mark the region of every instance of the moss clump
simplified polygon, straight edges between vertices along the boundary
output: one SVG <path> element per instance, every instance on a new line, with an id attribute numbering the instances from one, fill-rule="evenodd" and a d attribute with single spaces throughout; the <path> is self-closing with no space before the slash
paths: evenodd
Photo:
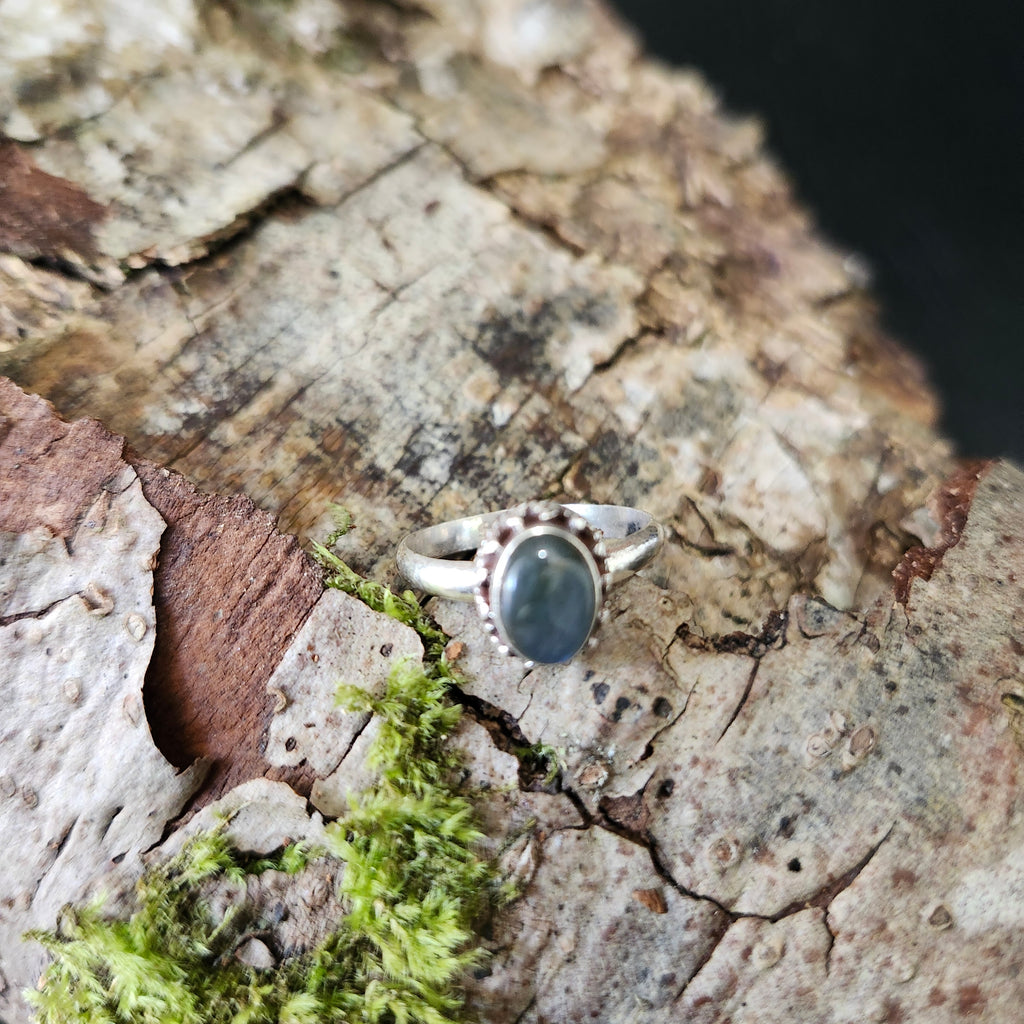
<path id="1" fill-rule="evenodd" d="M 340 889 L 350 905 L 349 926 L 370 939 L 386 977 L 405 979 L 432 1008 L 451 1011 L 459 1004 L 447 987 L 464 968 L 479 961 L 479 952 L 470 947 L 470 920 L 492 872 L 472 851 L 481 836 L 473 825 L 471 804 L 448 786 L 457 760 L 444 743 L 459 718 L 459 708 L 445 702 L 446 683 L 411 665 L 398 666 L 391 676 L 384 695 L 378 699 L 355 687 L 340 687 L 338 703 L 352 711 L 371 711 L 380 717 L 380 729 L 367 760 L 380 773 L 375 787 L 354 801 L 351 813 L 327 829 L 328 848 L 347 864 Z"/>
<path id="2" fill-rule="evenodd" d="M 27 993 L 43 1022 L 182 1021 L 235 1020 L 239 1017 L 215 1010 L 215 1005 L 249 987 L 250 980 L 239 963 L 222 964 L 240 936 L 239 914 L 228 914 L 220 924 L 213 922 L 200 896 L 204 883 L 221 876 L 237 881 L 270 869 L 300 871 L 307 861 L 301 847 L 287 848 L 276 857 L 252 860 L 233 848 L 221 829 L 192 839 L 175 858 L 147 872 L 136 886 L 137 911 L 126 921 L 104 918 L 101 899 L 83 908 L 64 907 L 55 931 L 30 933 L 54 955 L 40 991 Z M 249 1003 L 260 995 L 256 985 Z"/>
<path id="3" fill-rule="evenodd" d="M 326 854 L 345 860 L 341 889 L 350 913 L 316 949 L 263 971 L 241 964 L 232 954 L 247 935 L 242 913 L 214 920 L 202 896 L 204 884 L 219 877 L 240 879 L 267 869 L 302 870 L 312 853 L 291 846 L 274 858 L 253 860 L 234 850 L 222 830 L 199 837 L 168 863 L 147 872 L 138 885 L 137 909 L 127 921 L 105 919 L 98 905 L 65 910 L 55 931 L 32 935 L 54 955 L 39 991 L 28 994 L 44 1024 L 135 1024 L 312 1024 L 364 1022 L 373 1024 L 449 1024 L 463 1020 L 457 976 L 480 956 L 471 945 L 470 920 L 489 877 L 489 867 L 472 852 L 479 835 L 472 824 L 470 806 L 449 785 L 455 761 L 444 743 L 459 714 L 446 700 L 445 670 L 438 659 L 427 671 L 410 664 L 397 666 L 379 700 L 353 688 L 344 688 L 340 698 L 349 708 L 374 711 L 382 723 L 368 760 L 380 772 L 377 782 L 352 802 L 351 813 L 328 829 Z"/>

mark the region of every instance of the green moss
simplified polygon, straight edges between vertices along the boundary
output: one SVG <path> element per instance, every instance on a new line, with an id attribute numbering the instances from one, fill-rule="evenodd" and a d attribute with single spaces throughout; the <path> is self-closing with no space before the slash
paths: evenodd
<path id="1" fill-rule="evenodd" d="M 425 660 L 431 670 L 449 676 L 443 658 L 444 648 L 449 639 L 423 611 L 414 593 L 408 590 L 398 595 L 385 585 L 367 579 L 359 575 L 325 546 L 314 541 L 312 545 L 314 556 L 323 569 L 325 586 L 354 595 L 374 610 L 384 613 L 410 626 L 420 635 L 425 647 Z M 330 536 L 335 539 L 341 535 L 336 532 Z M 346 531 L 351 525 L 350 520 L 345 526 Z"/>
<path id="2" fill-rule="evenodd" d="M 355 688 L 343 688 L 339 699 L 352 710 L 369 710 L 380 717 L 380 731 L 368 759 L 379 775 L 375 784 L 353 800 L 349 815 L 327 828 L 326 852 L 295 844 L 268 858 L 251 858 L 234 849 L 222 827 L 192 840 L 176 857 L 146 873 L 138 885 L 136 910 L 128 920 L 106 919 L 99 904 L 65 909 L 55 931 L 32 933 L 54 956 L 39 991 L 28 994 L 44 1024 L 169 1024 L 358 1023 L 377 1024 L 447 1024 L 463 1020 L 457 977 L 481 956 L 472 943 L 471 919 L 490 882 L 490 868 L 473 852 L 480 835 L 473 825 L 470 804 L 448 784 L 456 761 L 444 742 L 458 719 L 458 709 L 447 702 L 444 672 L 404 663 L 393 671 L 383 696 L 376 699 Z M 204 886 L 221 877 L 238 881 L 267 870 L 301 871 L 317 855 L 343 859 L 341 890 L 349 914 L 317 948 L 263 971 L 247 967 L 232 955 L 249 934 L 245 912 L 238 910 L 215 922 L 203 897 Z"/>
<path id="3" fill-rule="evenodd" d="M 366 762 L 379 773 L 376 784 L 354 802 L 346 818 L 327 827 L 327 847 L 347 864 L 340 889 L 350 905 L 349 925 L 374 943 L 387 977 L 407 979 L 431 1005 L 450 1008 L 447 987 L 465 967 L 479 960 L 479 952 L 470 946 L 470 921 L 491 877 L 490 867 L 473 853 L 481 834 L 475 829 L 470 802 L 453 791 L 449 782 L 458 761 L 445 743 L 459 716 L 459 708 L 446 702 L 446 682 L 409 662 L 392 671 L 384 695 L 378 699 L 355 687 L 339 687 L 339 703 L 348 710 L 374 712 L 381 722 Z"/>
<path id="4" fill-rule="evenodd" d="M 347 535 L 353 527 L 354 520 L 350 510 L 344 506 L 336 503 L 331 503 L 327 508 L 335 527 L 323 543 L 323 547 L 330 549 L 343 537 Z"/>
<path id="5" fill-rule="evenodd" d="M 548 786 L 553 785 L 559 778 L 566 767 L 564 749 L 541 743 L 537 743 L 527 746 L 514 748 L 513 752 L 525 770 L 528 775 L 541 778 L 543 785 Z"/>

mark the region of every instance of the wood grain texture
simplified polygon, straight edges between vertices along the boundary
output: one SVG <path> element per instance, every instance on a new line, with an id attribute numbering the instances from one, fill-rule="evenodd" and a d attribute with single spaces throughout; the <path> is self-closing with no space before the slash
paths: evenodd
<path id="1" fill-rule="evenodd" d="M 880 330 L 858 263 L 823 243 L 763 145 L 758 124 L 732 118 L 697 74 L 653 66 L 597 3 L 518 0 L 203 5 L 165 0 L 143 74 L 134 49 L 73 20 L 32 67 L 13 60 L 11 75 L 57 82 L 51 89 L 0 89 L 12 158 L 33 165 L 109 211 L 91 230 L 93 262 L 117 273 L 80 280 L 17 249 L 0 259 L 0 371 L 76 420 L 62 424 L 9 384 L 3 391 L 2 511 L 12 535 L 72 535 L 102 484 L 131 462 L 149 504 L 167 520 L 155 588 L 157 637 L 145 684 L 154 738 L 177 765 L 201 755 L 216 761 L 199 803 L 268 772 L 332 816 L 367 778 L 362 756 L 375 723 L 340 721 L 331 695 L 340 670 L 374 686 L 393 657 L 417 651 L 409 632 L 343 600 L 329 608 L 295 539 L 327 534 L 331 499 L 348 506 L 356 524 L 339 549 L 360 571 L 390 579 L 395 545 L 407 528 L 540 496 L 637 504 L 667 524 L 667 548 L 650 570 L 613 591 L 598 645 L 572 664 L 526 670 L 485 643 L 470 607 L 435 602 L 430 610 L 453 638 L 467 718 L 456 737 L 491 849 L 524 895 L 485 925 L 493 960 L 466 983 L 473 1008 L 492 1024 L 570 1022 L 1011 1020 L 1021 1000 L 1019 732 L 1013 704 L 1024 670 L 1023 478 L 1003 463 L 957 467 L 935 426 L 936 406 L 921 367 Z M 60 466 L 60 486 L 27 483 L 22 464 L 47 467 L 57 440 L 78 455 Z M 555 751 L 557 781 L 536 778 L 520 751 L 535 743 Z M 59 78 L 83 38 L 93 42 L 70 83 Z M 111 25 L 116 5 L 97 3 L 97 25 Z"/>
<path id="2" fill-rule="evenodd" d="M 326 532 L 325 504 L 342 499 L 360 525 L 344 552 L 362 570 L 384 571 L 397 534 L 409 526 L 542 494 L 622 501 L 647 506 L 673 530 L 666 569 L 709 597 L 694 609 L 697 627 L 717 632 L 755 624 L 808 584 L 840 608 L 870 600 L 922 524 L 906 522 L 949 468 L 947 447 L 930 429 L 935 407 L 919 368 L 882 335 L 853 266 L 817 239 L 761 144 L 756 124 L 729 119 L 697 75 L 652 68 L 600 9 L 584 5 L 564 14 L 558 66 L 540 74 L 521 4 L 499 3 L 421 13 L 383 5 L 353 5 L 312 44 L 279 8 L 253 7 L 232 25 L 208 12 L 204 47 L 133 86 L 130 103 L 117 103 L 73 135 L 43 139 L 32 155 L 46 172 L 66 177 L 115 211 L 96 235 L 100 250 L 130 274 L 120 289 L 77 296 L 72 309 L 50 322 L 43 300 L 9 314 L 15 328 L 0 368 L 71 415 L 93 415 L 128 438 L 140 453 L 212 490 L 246 493 L 298 535 Z M 141 142 L 141 125 L 157 125 L 161 136 Z M 25 284 L 7 278 L 14 307 Z"/>
<path id="3" fill-rule="evenodd" d="M 212 765 L 202 796 L 202 803 L 267 770 L 263 754 L 271 702 L 265 687 L 287 644 L 307 617 L 322 591 L 319 574 L 292 537 L 278 533 L 272 516 L 259 512 L 248 499 L 201 494 L 182 477 L 140 459 L 134 461 L 146 498 L 168 523 L 154 580 L 159 629 L 153 659 L 146 677 L 146 706 L 156 744 L 175 765 L 182 766 L 201 758 Z"/>

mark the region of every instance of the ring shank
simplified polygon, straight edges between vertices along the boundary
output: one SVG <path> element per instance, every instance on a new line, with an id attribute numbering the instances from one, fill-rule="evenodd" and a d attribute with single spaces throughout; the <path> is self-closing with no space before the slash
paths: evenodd
<path id="1" fill-rule="evenodd" d="M 507 511 L 497 511 L 463 518 L 421 529 L 407 536 L 399 546 L 396 557 L 399 570 L 413 588 L 455 600 L 470 601 L 480 580 L 479 571 L 472 561 L 453 559 L 453 555 L 475 551 L 490 526 Z M 596 504 L 565 504 L 564 508 L 581 516 L 603 533 L 607 551 L 606 564 L 613 583 L 626 578 L 648 563 L 662 546 L 662 529 L 650 514 L 631 507 Z"/>

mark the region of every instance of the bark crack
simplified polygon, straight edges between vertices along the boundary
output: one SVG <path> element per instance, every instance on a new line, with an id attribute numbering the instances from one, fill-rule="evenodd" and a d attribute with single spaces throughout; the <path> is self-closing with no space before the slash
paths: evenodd
<path id="1" fill-rule="evenodd" d="M 580 816 L 582 821 L 582 831 L 595 827 L 602 827 L 602 823 L 590 812 L 583 800 L 573 788 L 560 785 L 560 791 L 569 801 Z M 623 838 L 635 842 L 630 836 L 623 834 Z M 606 831 L 615 831 L 606 827 Z"/>
<path id="2" fill-rule="evenodd" d="M 315 161 L 300 169 L 291 181 L 268 193 L 250 208 L 238 212 L 232 221 L 209 235 L 190 240 L 202 247 L 202 251 L 181 263 L 170 265 L 156 258 L 142 267 L 125 269 L 125 282 L 151 271 L 167 275 L 178 284 L 186 272 L 206 266 L 247 241 L 267 222 L 287 207 L 302 210 L 337 209 L 388 174 L 413 158 L 427 143 L 426 139 L 375 171 L 345 194 L 335 203 L 328 205 L 315 204 L 302 190 L 302 180 Z M 280 126 L 271 126 L 254 139 L 258 139 L 278 130 Z M 65 276 L 83 278 L 72 266 Z M 232 160 L 243 154 L 244 148 Z M 199 317 L 210 311 L 204 309 Z M 195 325 L 187 313 L 186 318 Z"/>
<path id="3" fill-rule="evenodd" d="M 844 891 L 852 885 L 876 855 L 882 846 L 891 836 L 896 826 L 895 820 L 882 836 L 857 863 L 837 878 L 825 884 L 812 897 L 794 902 L 777 913 L 766 918 L 773 923 L 809 908 L 817 908 L 827 911 L 833 901 Z M 762 916 L 760 915 L 746 914 L 741 916 Z"/>
<path id="4" fill-rule="evenodd" d="M 334 773 L 340 767 L 351 752 L 356 743 L 363 733 L 369 726 L 373 717 L 373 713 L 367 712 L 364 717 L 362 724 L 358 726 L 346 747 L 337 760 L 330 769 L 322 773 L 318 773 L 319 777 L 326 778 Z"/>
<path id="5" fill-rule="evenodd" d="M 676 528 L 672 527 L 672 532 L 682 545 L 704 557 L 721 557 L 736 554 L 736 548 L 717 541 L 712 523 L 696 502 L 692 498 L 686 497 L 683 502 L 697 518 L 711 539 L 711 544 L 701 544 L 688 538 Z"/>
<path id="6" fill-rule="evenodd" d="M 512 1024 L 522 1024 L 522 1022 L 528 1013 L 532 1010 L 536 1003 L 536 994 L 531 996 L 529 1001 L 522 1011 L 517 1016 Z"/>
<path id="7" fill-rule="evenodd" d="M 730 923 L 745 916 L 755 916 L 734 912 L 710 895 L 700 893 L 687 888 L 677 881 L 666 866 L 653 839 L 649 839 L 646 845 L 655 873 L 668 885 L 681 895 L 693 901 L 709 904 L 727 918 Z"/>
<path id="8" fill-rule="evenodd" d="M 496 198 L 508 210 L 511 217 L 522 226 L 534 233 L 541 235 L 561 250 L 578 259 L 588 254 L 586 248 L 575 244 L 563 237 L 554 224 L 535 219 L 526 214 L 509 200 L 495 184 L 493 178 L 478 180 L 477 185 Z M 608 266 L 608 261 L 601 260 Z"/>
<path id="9" fill-rule="evenodd" d="M 669 644 L 669 650 L 676 641 L 684 641 L 695 649 L 719 653 L 746 655 L 759 660 L 771 650 L 781 650 L 786 644 L 786 631 L 788 627 L 789 615 L 787 611 L 773 610 L 766 618 L 759 633 L 750 633 L 742 631 L 707 637 L 691 631 L 687 622 L 682 623 L 676 628 L 674 640 Z"/>
<path id="10" fill-rule="evenodd" d="M 107 812 L 105 821 L 102 827 L 100 837 L 100 841 L 105 839 L 115 819 L 124 810 L 123 806 L 116 806 Z"/>
<path id="11" fill-rule="evenodd" d="M 55 844 L 51 844 L 55 850 L 51 864 L 51 868 L 60 857 L 66 847 L 72 833 L 79 820 L 79 815 L 76 815 L 69 825 L 65 827 Z M 109 826 L 109 822 L 106 830 L 104 828 L 104 836 Z"/>
<path id="12" fill-rule="evenodd" d="M 597 374 L 606 372 L 614 368 L 619 361 L 628 352 L 634 349 L 645 336 L 663 337 L 642 327 L 638 332 L 623 339 L 606 359 L 593 365 L 588 379 Z"/>
<path id="13" fill-rule="evenodd" d="M 760 666 L 760 660 L 755 657 L 747 679 L 744 690 L 729 719 L 716 741 L 716 745 L 721 742 L 740 714 L 748 699 Z"/>
<path id="14" fill-rule="evenodd" d="M 696 680 L 687 693 L 681 710 L 656 731 L 648 740 L 642 753 L 635 763 L 640 764 L 652 757 L 654 753 L 654 747 L 661 735 L 674 726 L 684 715 L 690 699 L 697 685 Z M 668 666 L 663 655 L 662 664 L 668 674 L 678 682 L 676 675 Z"/>
<path id="15" fill-rule="evenodd" d="M 730 917 L 720 919 L 719 927 L 711 934 L 709 944 L 697 962 L 694 970 L 688 979 L 683 983 L 672 1002 L 678 1002 L 690 986 L 694 982 L 711 960 L 734 922 Z"/>
<path id="16" fill-rule="evenodd" d="M 74 594 L 71 594 L 53 601 L 46 606 L 40 609 L 31 609 L 26 611 L 4 616 L 0 616 L 0 628 L 9 626 L 20 621 L 29 620 L 38 620 L 43 618 Z"/>
<path id="17" fill-rule="evenodd" d="M 230 168 L 239 160 L 252 151 L 265 141 L 277 134 L 290 123 L 290 117 L 277 106 L 271 112 L 270 123 L 255 133 L 227 159 L 215 164 L 213 169 L 218 172 Z M 308 170 L 308 165 L 297 174 L 293 186 Z"/>
<path id="18" fill-rule="evenodd" d="M 519 765 L 519 786 L 523 791 L 534 792 L 563 793 L 573 800 L 572 791 L 561 786 L 561 772 L 557 772 L 551 781 L 547 781 L 550 774 L 550 768 L 536 746 L 524 734 L 517 721 L 510 713 L 478 696 L 466 693 L 454 683 L 450 683 L 449 688 L 452 698 L 464 708 L 476 722 L 486 729 L 493 743 L 499 750 L 516 758 Z"/>
<path id="19" fill-rule="evenodd" d="M 29 620 L 38 620 L 44 618 L 61 605 L 76 597 L 80 598 L 90 612 L 101 616 L 107 614 L 109 609 L 104 607 L 100 602 L 105 599 L 106 595 L 93 589 L 94 584 L 88 584 L 80 590 L 75 590 L 55 599 L 45 606 L 38 609 L 32 609 L 4 616 L 0 615 L 0 628 L 12 625 L 20 621 Z"/>
<path id="20" fill-rule="evenodd" d="M 825 908 L 822 914 L 822 923 L 827 933 L 828 937 L 827 945 L 825 950 L 824 969 L 826 978 L 830 976 L 831 964 L 831 959 L 836 939 L 836 934 L 832 929 L 829 918 L 829 909 Z"/>

